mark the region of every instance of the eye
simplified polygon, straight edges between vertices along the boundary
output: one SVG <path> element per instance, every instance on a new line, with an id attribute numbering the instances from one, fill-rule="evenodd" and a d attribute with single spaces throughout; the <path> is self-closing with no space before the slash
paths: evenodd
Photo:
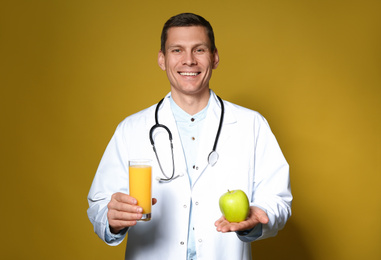
<path id="1" fill-rule="evenodd" d="M 182 51 L 179 49 L 172 49 L 172 51 L 170 52 L 175 53 L 179 53 Z"/>
<path id="2" fill-rule="evenodd" d="M 198 48 L 197 50 L 196 48 L 196 53 L 204 53 L 205 51 L 205 49 L 203 48 Z"/>

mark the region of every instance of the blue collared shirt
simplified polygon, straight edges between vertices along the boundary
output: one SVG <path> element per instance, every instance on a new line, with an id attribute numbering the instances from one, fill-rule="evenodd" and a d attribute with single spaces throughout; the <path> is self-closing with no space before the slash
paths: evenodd
<path id="1" fill-rule="evenodd" d="M 194 115 L 190 115 L 184 111 L 170 98 L 171 109 L 175 119 L 182 144 L 184 154 L 186 160 L 187 170 L 191 188 L 192 188 L 195 180 L 194 176 L 198 168 L 196 164 L 197 154 L 199 143 L 199 138 L 200 134 L 209 104 L 201 111 Z M 196 251 L 193 220 L 192 213 L 192 202 L 191 200 L 190 214 L 190 218 L 188 230 L 188 239 L 187 260 L 197 260 Z"/>

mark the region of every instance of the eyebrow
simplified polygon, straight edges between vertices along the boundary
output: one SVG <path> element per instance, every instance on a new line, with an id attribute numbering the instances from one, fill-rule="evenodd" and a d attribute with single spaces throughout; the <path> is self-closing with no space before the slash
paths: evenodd
<path id="1" fill-rule="evenodd" d="M 207 43 L 203 42 L 202 43 L 198 43 L 194 45 L 191 47 L 192 49 L 195 48 L 202 46 L 204 46 L 209 49 L 210 49 L 209 45 Z M 183 48 L 185 47 L 181 44 L 172 44 L 174 45 L 169 45 L 167 49 L 176 48 Z"/>

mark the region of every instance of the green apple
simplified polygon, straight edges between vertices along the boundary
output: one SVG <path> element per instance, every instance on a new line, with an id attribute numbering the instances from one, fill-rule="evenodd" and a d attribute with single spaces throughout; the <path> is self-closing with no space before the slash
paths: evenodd
<path id="1" fill-rule="evenodd" d="M 249 201 L 246 194 L 241 190 L 231 190 L 233 191 L 228 190 L 228 192 L 223 194 L 220 198 L 219 201 L 219 206 L 222 213 L 229 222 L 240 222 L 245 220 L 248 216 L 250 210 Z"/>

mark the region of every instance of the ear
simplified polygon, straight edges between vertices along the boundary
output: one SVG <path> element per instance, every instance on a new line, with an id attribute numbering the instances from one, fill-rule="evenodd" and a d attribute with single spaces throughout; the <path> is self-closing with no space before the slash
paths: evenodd
<path id="1" fill-rule="evenodd" d="M 219 61 L 219 56 L 218 51 L 216 48 L 213 55 L 213 69 L 216 69 L 218 67 Z"/>
<path id="2" fill-rule="evenodd" d="M 164 71 L 166 70 L 165 61 L 165 57 L 164 53 L 160 50 L 158 54 L 158 64 L 160 68 Z"/>

